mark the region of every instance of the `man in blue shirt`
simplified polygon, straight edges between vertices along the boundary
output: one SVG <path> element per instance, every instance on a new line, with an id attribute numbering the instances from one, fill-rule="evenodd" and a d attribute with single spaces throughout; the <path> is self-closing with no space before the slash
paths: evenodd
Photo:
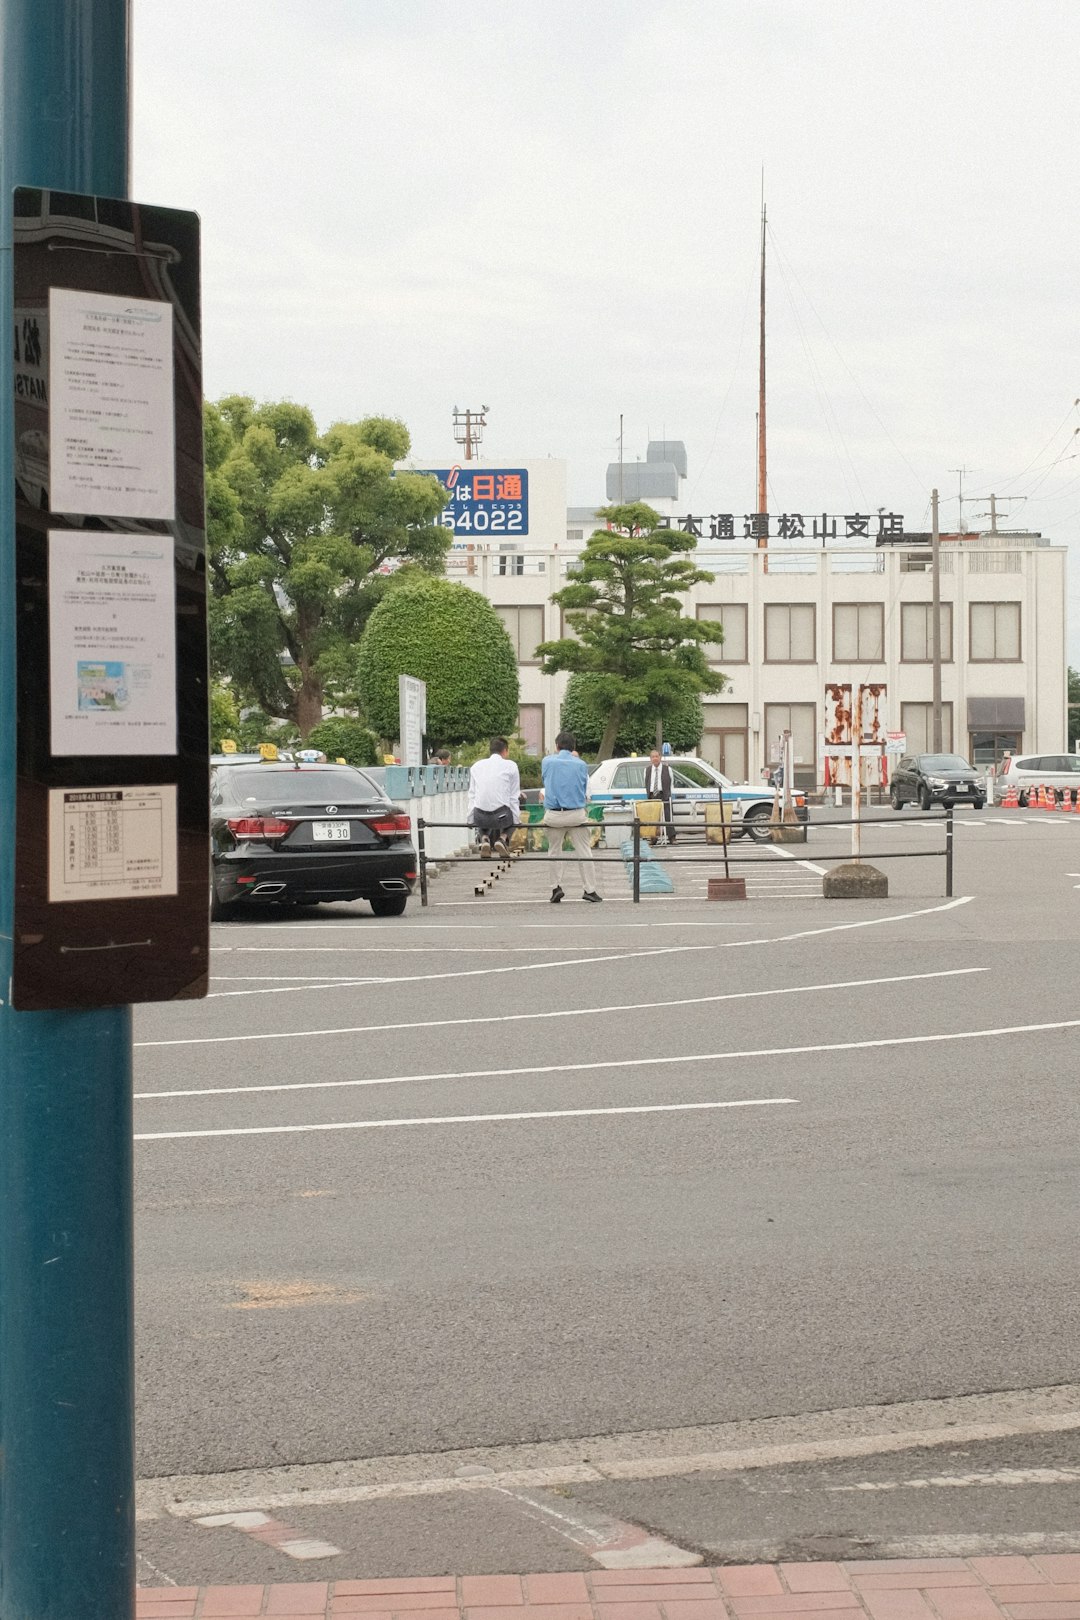
<path id="1" fill-rule="evenodd" d="M 569 833 L 583 885 L 583 899 L 598 904 L 602 898 L 596 889 L 586 809 L 588 768 L 575 752 L 576 740 L 572 733 L 563 731 L 556 738 L 556 753 L 542 759 L 542 773 L 545 807 L 544 826 L 549 829 L 555 881 L 550 902 L 558 904 L 565 896 L 561 885 L 563 834 Z"/>

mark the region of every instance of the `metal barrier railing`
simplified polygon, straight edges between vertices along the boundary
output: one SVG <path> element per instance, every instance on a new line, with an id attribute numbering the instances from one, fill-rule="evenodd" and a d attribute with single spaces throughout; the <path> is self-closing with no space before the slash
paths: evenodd
<path id="1" fill-rule="evenodd" d="M 913 850 L 859 850 L 858 860 L 882 860 L 943 858 L 945 867 L 945 898 L 953 898 L 954 870 L 954 809 L 950 804 L 942 812 L 905 815 L 903 823 L 835 817 L 768 825 L 779 834 L 776 843 L 792 842 L 790 835 L 796 833 L 801 844 L 810 832 L 831 828 L 860 829 L 860 834 L 869 834 L 876 825 L 896 826 L 924 821 L 944 827 L 943 847 Z M 767 864 L 775 870 L 775 862 L 768 857 L 732 853 L 732 845 L 740 835 L 753 837 L 742 828 L 733 828 L 729 821 L 716 824 L 726 833 L 714 846 L 715 853 L 700 856 L 679 854 L 675 861 L 678 866 L 723 864 L 725 875 L 730 875 L 730 868 Z M 427 828 L 459 829 L 474 834 L 476 829 L 467 822 L 437 822 L 417 816 L 417 850 L 422 908 L 428 906 L 428 865 L 477 864 L 477 853 L 429 859 L 426 849 Z M 654 856 L 642 853 L 642 822 L 635 817 L 631 824 L 590 819 L 585 825 L 591 829 L 615 825 L 628 825 L 633 848 L 629 859 L 620 852 L 605 854 L 591 853 L 591 859 L 599 864 L 631 864 L 633 903 L 641 902 L 641 867 Z M 558 851 L 519 851 L 515 858 L 520 860 L 531 854 L 536 861 L 559 859 L 566 828 L 550 828 L 545 830 L 559 838 Z M 712 828 L 706 824 L 678 823 L 680 841 L 695 843 L 698 834 L 704 842 Z M 852 860 L 852 852 L 835 853 L 815 851 L 815 861 L 843 863 Z M 545 831 L 543 820 L 507 828 L 507 838 L 520 831 Z"/>

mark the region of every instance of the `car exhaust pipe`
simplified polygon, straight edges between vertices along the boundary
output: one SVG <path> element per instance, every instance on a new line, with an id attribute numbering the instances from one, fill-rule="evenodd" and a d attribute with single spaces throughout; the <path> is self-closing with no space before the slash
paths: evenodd
<path id="1" fill-rule="evenodd" d="M 263 882 L 256 885 L 250 892 L 253 894 L 276 894 L 282 892 L 286 886 L 284 882 Z"/>
<path id="2" fill-rule="evenodd" d="M 408 891 L 408 887 L 407 883 L 399 879 L 392 880 L 380 880 L 380 888 L 385 891 L 396 892 Z"/>

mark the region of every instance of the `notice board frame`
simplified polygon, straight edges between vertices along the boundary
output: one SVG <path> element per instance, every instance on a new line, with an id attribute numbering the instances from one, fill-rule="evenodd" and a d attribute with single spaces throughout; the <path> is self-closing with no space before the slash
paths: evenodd
<path id="1" fill-rule="evenodd" d="M 20 187 L 14 191 L 15 505 L 17 655 L 17 769 L 13 1000 L 16 1010 L 76 1009 L 205 996 L 209 961 L 209 736 L 206 543 L 203 457 L 199 218 L 192 212 L 70 192 Z M 172 548 L 176 712 L 175 753 L 97 752 L 56 756 L 51 750 L 49 539 L 100 532 Z M 117 516 L 121 503 L 99 493 L 93 498 L 113 510 L 65 512 L 51 508 L 50 483 L 59 448 L 52 443 L 49 307 L 54 288 L 132 302 L 133 307 L 169 305 L 172 334 L 172 426 L 175 481 L 171 516 Z M 175 872 L 166 858 L 168 892 L 131 892 L 98 899 L 89 881 L 85 899 L 50 899 L 50 807 L 55 825 L 59 793 L 113 794 L 135 787 L 163 806 L 164 839 L 175 839 Z"/>

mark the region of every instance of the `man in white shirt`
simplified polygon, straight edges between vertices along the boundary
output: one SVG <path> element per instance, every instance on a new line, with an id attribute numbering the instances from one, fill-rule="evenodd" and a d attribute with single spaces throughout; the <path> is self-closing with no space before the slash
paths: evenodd
<path id="1" fill-rule="evenodd" d="M 473 764 L 470 773 L 468 821 L 477 829 L 482 859 L 490 857 L 493 843 L 496 853 L 504 857 L 510 854 L 506 836 L 517 823 L 520 794 L 520 779 L 518 767 L 509 757 L 509 745 L 504 737 L 496 737 L 491 740 L 489 757 Z"/>
<path id="2" fill-rule="evenodd" d="M 659 750 L 654 749 L 651 753 L 645 773 L 645 787 L 647 800 L 660 800 L 663 805 L 663 813 L 669 845 L 675 843 L 675 827 L 672 812 L 672 777 L 670 768 L 662 759 Z"/>

